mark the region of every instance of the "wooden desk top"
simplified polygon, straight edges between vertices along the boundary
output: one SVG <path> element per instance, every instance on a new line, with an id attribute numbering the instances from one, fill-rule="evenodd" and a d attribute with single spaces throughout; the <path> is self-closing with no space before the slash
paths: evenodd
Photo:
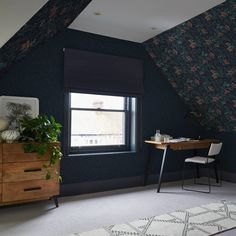
<path id="1" fill-rule="evenodd" d="M 158 142 L 150 140 L 145 140 L 145 143 L 154 145 L 156 149 L 164 149 L 168 147 L 173 150 L 184 150 L 201 149 L 206 149 L 210 147 L 211 143 L 216 143 L 220 141 L 213 139 L 205 139 L 203 140 L 193 140 L 178 142 L 173 143 L 171 142 Z"/>

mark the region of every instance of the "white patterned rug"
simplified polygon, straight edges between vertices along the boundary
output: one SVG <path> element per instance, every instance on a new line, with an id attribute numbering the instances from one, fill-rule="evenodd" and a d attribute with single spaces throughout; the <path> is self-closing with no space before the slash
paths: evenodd
<path id="1" fill-rule="evenodd" d="M 202 236 L 211 235 L 234 228 L 236 227 L 236 204 L 234 203 L 222 200 L 221 202 L 204 205 L 201 206 L 183 210 L 179 210 L 174 212 L 158 216 L 155 216 L 141 219 L 122 224 L 113 225 L 99 229 L 91 231 L 80 233 L 74 233 L 69 236 Z"/>

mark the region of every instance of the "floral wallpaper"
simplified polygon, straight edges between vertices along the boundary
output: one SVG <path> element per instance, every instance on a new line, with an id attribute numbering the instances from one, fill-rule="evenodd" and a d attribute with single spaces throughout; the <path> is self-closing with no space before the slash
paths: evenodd
<path id="1" fill-rule="evenodd" d="M 157 66 L 161 68 L 168 80 L 189 108 L 192 114 L 195 114 L 200 123 L 207 128 L 221 131 L 236 132 L 236 18 L 236 0 L 228 1 L 196 17 L 149 40 L 144 43 L 145 47 Z"/>
<path id="2" fill-rule="evenodd" d="M 26 56 L 34 47 L 48 39 L 51 38 L 66 27 L 70 25 L 71 23 L 82 11 L 92 0 L 49 0 L 19 31 L 0 49 L 0 74 L 7 70 L 13 63 Z"/>

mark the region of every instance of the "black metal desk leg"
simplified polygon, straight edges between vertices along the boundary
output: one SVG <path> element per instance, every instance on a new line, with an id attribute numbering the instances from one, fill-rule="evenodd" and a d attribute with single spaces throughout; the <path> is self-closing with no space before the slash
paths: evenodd
<path id="1" fill-rule="evenodd" d="M 151 144 L 148 148 L 148 156 L 146 160 L 145 166 L 144 175 L 143 185 L 146 186 L 147 182 L 149 169 L 151 157 L 151 153 L 152 149 Z"/>
<path id="2" fill-rule="evenodd" d="M 157 193 L 160 192 L 161 184 L 162 177 L 164 166 L 166 156 L 167 148 L 166 146 L 163 153 L 163 154 L 161 167 L 159 177 L 157 191 Z"/>

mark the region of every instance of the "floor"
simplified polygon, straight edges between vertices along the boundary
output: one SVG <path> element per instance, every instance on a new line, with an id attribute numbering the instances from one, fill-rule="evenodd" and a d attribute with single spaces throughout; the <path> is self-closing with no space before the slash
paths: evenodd
<path id="1" fill-rule="evenodd" d="M 100 193 L 60 198 L 59 201 L 60 206 L 56 209 L 52 201 L 46 201 L 14 206 L 0 208 L 0 236 L 11 236 L 15 235 L 20 236 L 65 236 L 72 233 L 86 231 L 117 223 L 121 223 L 147 216 L 159 215 L 167 212 L 171 212 L 179 209 L 183 209 L 223 200 L 236 201 L 236 184 L 223 182 L 223 187 L 213 187 L 211 194 L 207 194 L 182 191 L 179 182 L 173 182 L 168 184 L 164 184 L 159 194 L 156 193 L 156 185 L 111 191 Z M 236 236 L 236 229 L 219 234 L 222 236 Z"/>

